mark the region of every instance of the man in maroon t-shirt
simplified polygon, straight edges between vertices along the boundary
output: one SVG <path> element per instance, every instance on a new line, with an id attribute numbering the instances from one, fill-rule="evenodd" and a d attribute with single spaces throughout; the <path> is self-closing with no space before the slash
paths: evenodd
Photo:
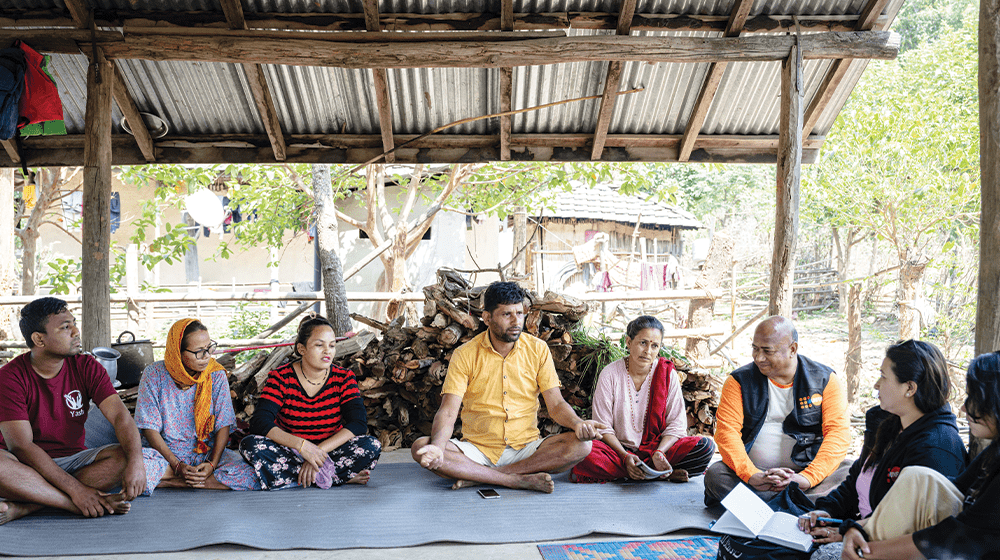
<path id="1" fill-rule="evenodd" d="M 146 483 L 139 433 L 131 416 L 112 386 L 106 371 L 91 356 L 81 355 L 80 331 L 65 302 L 56 298 L 46 297 L 31 302 L 21 310 L 20 328 L 30 350 L 0 368 L 0 499 L 0 525 L 47 506 L 59 508 L 88 517 L 102 516 L 106 513 L 127 513 L 131 501 L 144 491 Z M 84 427 L 90 402 L 94 401 L 113 426 L 120 443 L 93 449 L 84 447 Z M 109 489 L 122 487 L 121 493 L 108 494 Z"/>

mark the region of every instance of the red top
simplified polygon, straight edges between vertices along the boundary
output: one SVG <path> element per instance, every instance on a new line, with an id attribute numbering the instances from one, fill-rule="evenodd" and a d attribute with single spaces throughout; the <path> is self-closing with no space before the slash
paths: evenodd
<path id="1" fill-rule="evenodd" d="M 69 456 L 85 449 L 85 435 L 84 426 L 87 419 L 90 401 L 100 404 L 107 398 L 116 394 L 106 370 L 90 355 L 79 355 L 66 358 L 60 371 L 53 379 L 44 379 L 35 372 L 30 363 L 30 353 L 23 353 L 0 369 L 0 422 L 24 420 L 32 424 L 33 442 L 54 458 Z M 6 444 L 0 434 L 0 448 L 7 449 Z"/>
<path id="2" fill-rule="evenodd" d="M 345 421 L 342 408 L 345 403 L 361 397 L 353 372 L 332 365 L 328 379 L 320 391 L 313 397 L 308 396 L 299 381 L 291 363 L 270 372 L 261 394 L 260 399 L 272 402 L 280 407 L 275 422 L 276 426 L 289 433 L 309 440 L 314 443 L 320 443 L 344 428 Z"/>

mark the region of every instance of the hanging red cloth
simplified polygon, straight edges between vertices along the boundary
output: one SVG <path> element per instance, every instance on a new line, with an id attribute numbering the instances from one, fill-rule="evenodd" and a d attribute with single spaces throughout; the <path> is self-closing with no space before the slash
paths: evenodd
<path id="1" fill-rule="evenodd" d="M 19 104 L 20 121 L 17 127 L 22 128 L 23 135 L 50 134 L 66 134 L 63 118 L 63 108 L 56 84 L 48 70 L 50 57 L 39 53 L 22 41 L 17 46 L 24 52 L 27 64 L 25 76 L 25 90 Z M 24 131 L 25 126 L 37 125 L 41 125 Z"/>

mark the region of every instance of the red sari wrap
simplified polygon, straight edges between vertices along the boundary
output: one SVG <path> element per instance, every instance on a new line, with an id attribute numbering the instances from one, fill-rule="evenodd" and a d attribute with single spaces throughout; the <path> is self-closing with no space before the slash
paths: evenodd
<path id="1" fill-rule="evenodd" d="M 642 461 L 652 466 L 651 455 L 657 448 L 666 425 L 666 405 L 668 396 L 669 376 L 675 374 L 674 363 L 661 357 L 654 370 L 642 441 L 638 449 L 632 450 Z M 594 440 L 591 453 L 580 463 L 573 468 L 573 474 L 578 482 L 603 482 L 628 478 L 627 471 L 622 460 L 612 448 L 600 440 Z M 683 437 L 676 442 L 664 453 L 669 463 L 674 464 L 685 456 L 698 444 L 700 437 Z"/>

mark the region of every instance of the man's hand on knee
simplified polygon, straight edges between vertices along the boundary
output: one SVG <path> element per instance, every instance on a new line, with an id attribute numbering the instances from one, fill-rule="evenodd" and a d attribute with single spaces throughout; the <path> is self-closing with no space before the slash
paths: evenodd
<path id="1" fill-rule="evenodd" d="M 435 470 L 441 467 L 444 461 L 444 450 L 440 447 L 436 445 L 428 443 L 416 451 L 415 455 L 419 458 L 419 462 L 421 466 L 430 470 Z"/>

